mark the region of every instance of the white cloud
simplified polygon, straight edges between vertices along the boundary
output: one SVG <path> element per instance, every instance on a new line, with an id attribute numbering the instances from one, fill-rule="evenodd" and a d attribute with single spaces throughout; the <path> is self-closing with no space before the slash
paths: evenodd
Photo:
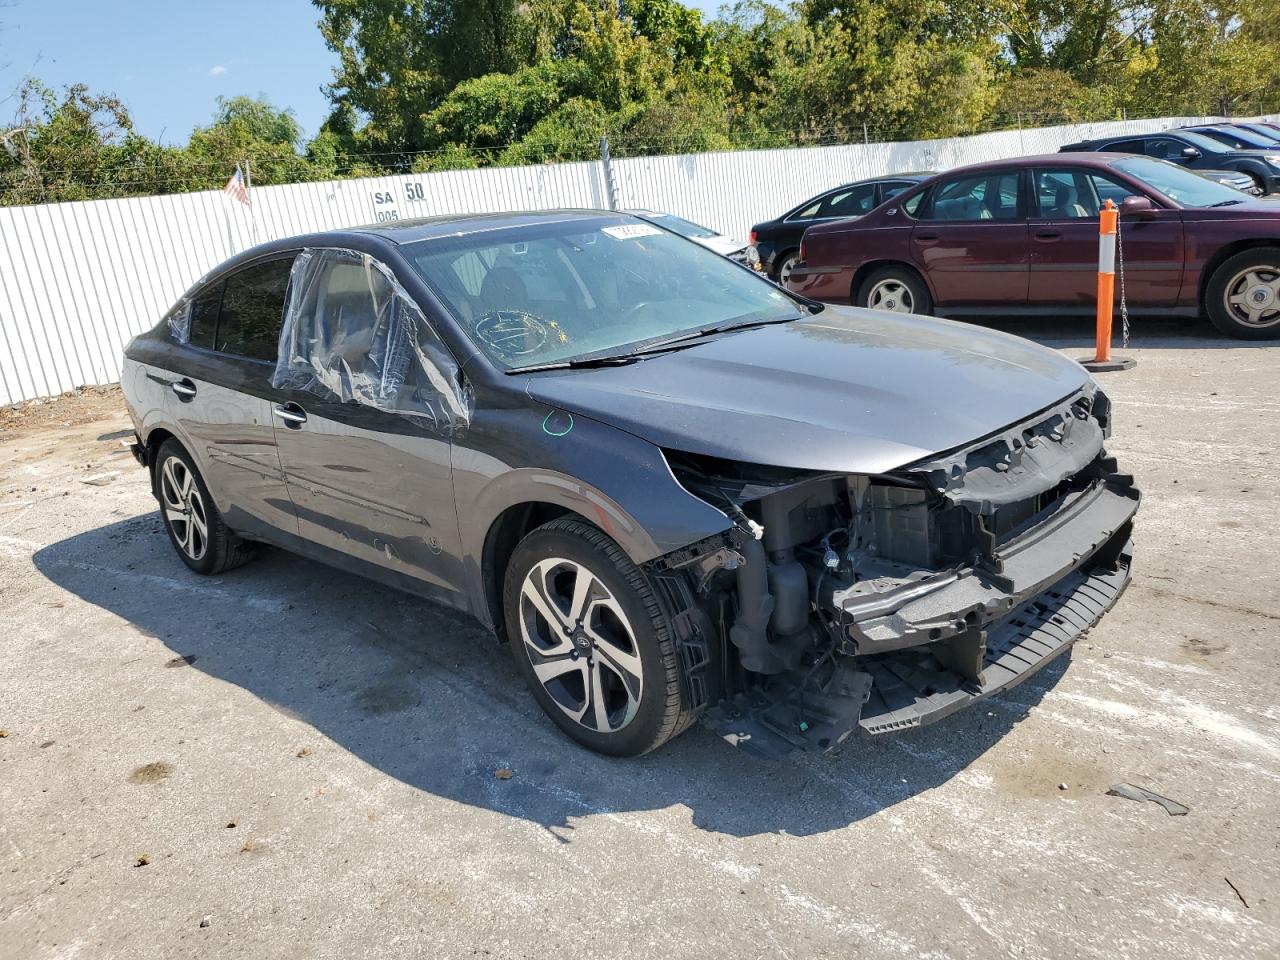
<path id="1" fill-rule="evenodd" d="M 208 72 L 208 76 L 215 77 L 225 74 L 227 71 L 227 67 L 221 64 L 217 64 L 210 68 Z"/>

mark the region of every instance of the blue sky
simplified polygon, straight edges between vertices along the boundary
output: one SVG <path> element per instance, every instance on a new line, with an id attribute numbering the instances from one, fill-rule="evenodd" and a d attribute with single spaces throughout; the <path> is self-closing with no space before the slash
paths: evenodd
<path id="1" fill-rule="evenodd" d="M 140 132 L 168 143 L 184 143 L 193 128 L 210 122 L 218 95 L 264 95 L 279 107 L 292 107 L 307 136 L 315 133 L 327 113 L 327 102 L 320 88 L 330 77 L 335 58 L 325 46 L 315 25 L 319 14 L 308 0 L 18 0 L 0 8 L 0 96 L 6 97 L 28 73 L 55 85 L 84 81 L 95 92 L 114 92 L 126 103 Z M 684 1 L 709 13 L 719 6 L 720 0 Z M 6 124 L 12 112 L 12 102 L 0 104 L 0 127 Z"/>

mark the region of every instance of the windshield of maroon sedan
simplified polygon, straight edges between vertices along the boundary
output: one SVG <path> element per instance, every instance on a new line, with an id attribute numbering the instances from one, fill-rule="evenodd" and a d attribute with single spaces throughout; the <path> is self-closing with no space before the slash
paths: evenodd
<path id="1" fill-rule="evenodd" d="M 623 355 L 654 343 L 712 327 L 783 321 L 800 315 L 804 308 L 775 285 L 693 242 L 641 220 L 619 215 L 482 231 L 421 241 L 400 248 L 419 274 L 446 303 L 468 336 L 501 368 L 508 370 L 578 359 Z"/>
<path id="2" fill-rule="evenodd" d="M 1238 190 L 1201 176 L 1169 162 L 1142 157 L 1130 157 L 1113 162 L 1113 168 L 1129 174 L 1185 207 L 1203 208 L 1242 202 L 1248 198 Z"/>

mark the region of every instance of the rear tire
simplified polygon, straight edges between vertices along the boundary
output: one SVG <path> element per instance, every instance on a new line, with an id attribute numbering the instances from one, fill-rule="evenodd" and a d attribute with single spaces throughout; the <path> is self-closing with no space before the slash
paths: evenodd
<path id="1" fill-rule="evenodd" d="M 170 540 L 182 561 L 192 570 L 203 575 L 215 575 L 247 563 L 256 553 L 256 545 L 241 539 L 226 525 L 203 479 L 189 454 L 177 440 L 169 439 L 160 446 L 155 459 L 154 489 L 160 504 L 161 517 Z"/>
<path id="2" fill-rule="evenodd" d="M 931 313 L 933 306 L 928 288 L 918 274 L 907 266 L 892 265 L 873 270 L 861 283 L 856 292 L 854 302 L 856 306 L 892 312 L 923 315 Z"/>
<path id="3" fill-rule="evenodd" d="M 1244 251 L 1227 259 L 1213 273 L 1205 289 L 1204 309 L 1214 326 L 1225 335 L 1243 340 L 1267 340 L 1280 338 L 1280 247 L 1261 247 Z"/>
<path id="4" fill-rule="evenodd" d="M 777 261 L 778 265 L 774 278 L 773 278 L 777 284 L 785 288 L 792 272 L 799 259 L 798 250 L 793 249 L 785 252 Z"/>
<path id="5" fill-rule="evenodd" d="M 586 523 L 565 516 L 529 532 L 513 552 L 504 580 L 503 612 L 513 660 L 538 703 L 556 725 L 578 743 L 600 753 L 631 757 L 653 750 L 687 728 L 693 721 L 672 630 L 646 577 L 611 538 Z"/>

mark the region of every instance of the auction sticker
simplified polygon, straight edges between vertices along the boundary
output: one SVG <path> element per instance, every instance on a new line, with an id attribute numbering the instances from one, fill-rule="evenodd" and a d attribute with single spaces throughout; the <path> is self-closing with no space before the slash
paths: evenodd
<path id="1" fill-rule="evenodd" d="M 660 235 L 663 231 L 654 226 L 646 224 L 628 224 L 624 225 L 606 227 L 602 228 L 603 232 L 619 240 L 640 238 L 640 237 Z"/>

